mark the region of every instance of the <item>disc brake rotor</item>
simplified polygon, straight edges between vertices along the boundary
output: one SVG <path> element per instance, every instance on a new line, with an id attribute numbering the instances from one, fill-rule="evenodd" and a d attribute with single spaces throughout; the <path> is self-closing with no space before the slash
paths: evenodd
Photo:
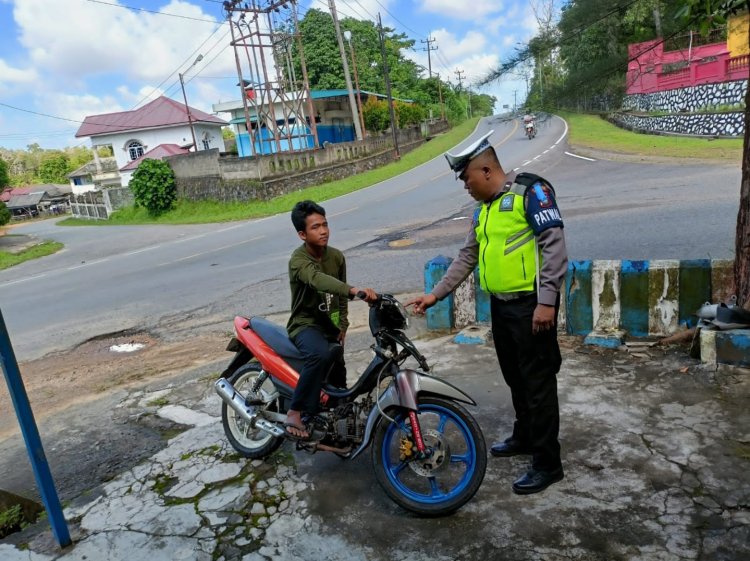
<path id="1" fill-rule="evenodd" d="M 429 457 L 424 459 L 415 459 L 409 462 L 409 468 L 418 475 L 425 477 L 429 477 L 446 468 L 449 463 L 450 453 L 449 445 L 442 434 L 436 430 L 432 429 L 428 429 L 423 431 L 422 435 L 426 448 L 433 450 Z"/>

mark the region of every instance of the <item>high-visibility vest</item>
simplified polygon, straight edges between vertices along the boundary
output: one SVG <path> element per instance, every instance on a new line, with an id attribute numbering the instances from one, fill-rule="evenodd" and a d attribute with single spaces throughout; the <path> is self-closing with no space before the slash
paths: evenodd
<path id="1" fill-rule="evenodd" d="M 541 253 L 538 249 L 533 231 L 527 220 L 524 205 L 526 186 L 515 182 L 510 190 L 488 204 L 482 204 L 476 222 L 475 233 L 479 248 L 478 258 L 481 289 L 492 294 L 506 294 L 520 292 L 530 292 L 534 290 L 537 271 L 541 268 Z"/>

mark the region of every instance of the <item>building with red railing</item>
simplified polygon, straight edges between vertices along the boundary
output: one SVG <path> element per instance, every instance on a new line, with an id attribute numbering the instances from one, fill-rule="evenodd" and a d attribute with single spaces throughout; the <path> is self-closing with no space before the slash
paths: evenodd
<path id="1" fill-rule="evenodd" d="M 728 50 L 726 42 L 694 46 L 685 50 L 665 51 L 663 42 L 659 39 L 630 45 L 628 50 L 629 60 L 626 82 L 626 94 L 630 95 L 656 92 L 701 85 L 747 79 L 750 71 L 750 54 L 742 54 L 734 57 Z"/>
<path id="2" fill-rule="evenodd" d="M 629 45 L 629 59 L 622 110 L 611 115 L 611 119 L 620 126 L 647 133 L 721 137 L 738 137 L 744 135 L 744 120 L 745 100 L 750 74 L 750 14 L 730 17 L 727 28 L 714 31 L 708 38 L 694 32 L 683 36 L 648 41 Z"/>
<path id="3" fill-rule="evenodd" d="M 694 32 L 667 40 L 658 39 L 629 45 L 628 54 L 629 61 L 626 82 L 626 95 L 646 94 L 709 84 L 725 83 L 740 80 L 747 80 L 750 73 L 750 47 L 748 41 L 750 22 L 750 16 L 746 13 L 730 18 L 727 29 L 715 30 L 706 38 Z"/>

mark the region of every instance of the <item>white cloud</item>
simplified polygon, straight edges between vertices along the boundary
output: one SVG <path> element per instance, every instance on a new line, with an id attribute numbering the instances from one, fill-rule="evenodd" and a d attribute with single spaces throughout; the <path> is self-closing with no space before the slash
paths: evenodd
<path id="1" fill-rule="evenodd" d="M 420 7 L 422 11 L 439 14 L 451 19 L 470 20 L 480 20 L 491 14 L 497 13 L 503 11 L 503 2 L 496 0 L 472 0 L 470 5 L 452 0 L 422 0 Z"/>
<path id="2" fill-rule="evenodd" d="M 0 92 L 6 89 L 10 89 L 10 85 L 20 85 L 25 86 L 37 83 L 39 77 L 37 72 L 33 69 L 25 69 L 15 68 L 6 63 L 4 59 L 0 59 L 0 75 L 2 78 L 0 81 Z"/>
<path id="3" fill-rule="evenodd" d="M 432 31 L 431 36 L 437 40 L 437 44 L 443 55 L 448 62 L 452 63 L 457 60 L 478 53 L 484 52 L 487 44 L 487 38 L 483 33 L 473 30 L 469 31 L 460 39 L 453 33 L 443 28 Z"/>
<path id="4" fill-rule="evenodd" d="M 52 73 L 62 78 L 77 80 L 84 76 L 95 74 L 120 73 L 130 78 L 148 80 L 161 79 L 171 73 L 213 30 L 210 23 L 129 10 L 109 5 L 76 0 L 53 2 L 46 0 L 16 0 L 14 16 L 19 29 L 19 42 L 29 50 L 31 60 L 41 72 Z M 155 11 L 176 14 L 198 19 L 215 20 L 198 6 L 175 0 L 165 5 L 151 7 Z"/>

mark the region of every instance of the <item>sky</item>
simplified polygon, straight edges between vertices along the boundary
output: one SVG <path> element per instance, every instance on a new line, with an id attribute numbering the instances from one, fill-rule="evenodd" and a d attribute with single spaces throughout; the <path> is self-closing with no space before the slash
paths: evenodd
<path id="1" fill-rule="evenodd" d="M 0 148 L 23 149 L 34 142 L 47 149 L 90 144 L 88 139 L 73 136 L 86 116 L 134 109 L 164 94 L 182 103 L 178 74 L 183 73 L 189 106 L 211 113 L 213 103 L 239 99 L 236 66 L 221 1 L 211 0 L 0 0 Z M 536 34 L 537 23 L 528 0 L 335 0 L 339 16 L 375 21 L 379 12 L 385 25 L 416 40 L 415 49 L 425 48 L 427 38 L 433 38 L 438 49 L 432 52 L 432 72 L 457 85 L 456 69 L 463 71 L 463 85 L 476 81 L 513 54 L 519 43 L 524 43 Z M 497 97 L 496 113 L 506 104 L 521 103 L 526 94 L 526 81 L 520 76 L 475 89 Z M 299 0 L 300 15 L 312 8 L 328 10 L 328 0 Z M 428 63 L 426 50 L 416 50 L 403 53 L 427 69 Z M 199 54 L 204 58 L 193 65 Z"/>

